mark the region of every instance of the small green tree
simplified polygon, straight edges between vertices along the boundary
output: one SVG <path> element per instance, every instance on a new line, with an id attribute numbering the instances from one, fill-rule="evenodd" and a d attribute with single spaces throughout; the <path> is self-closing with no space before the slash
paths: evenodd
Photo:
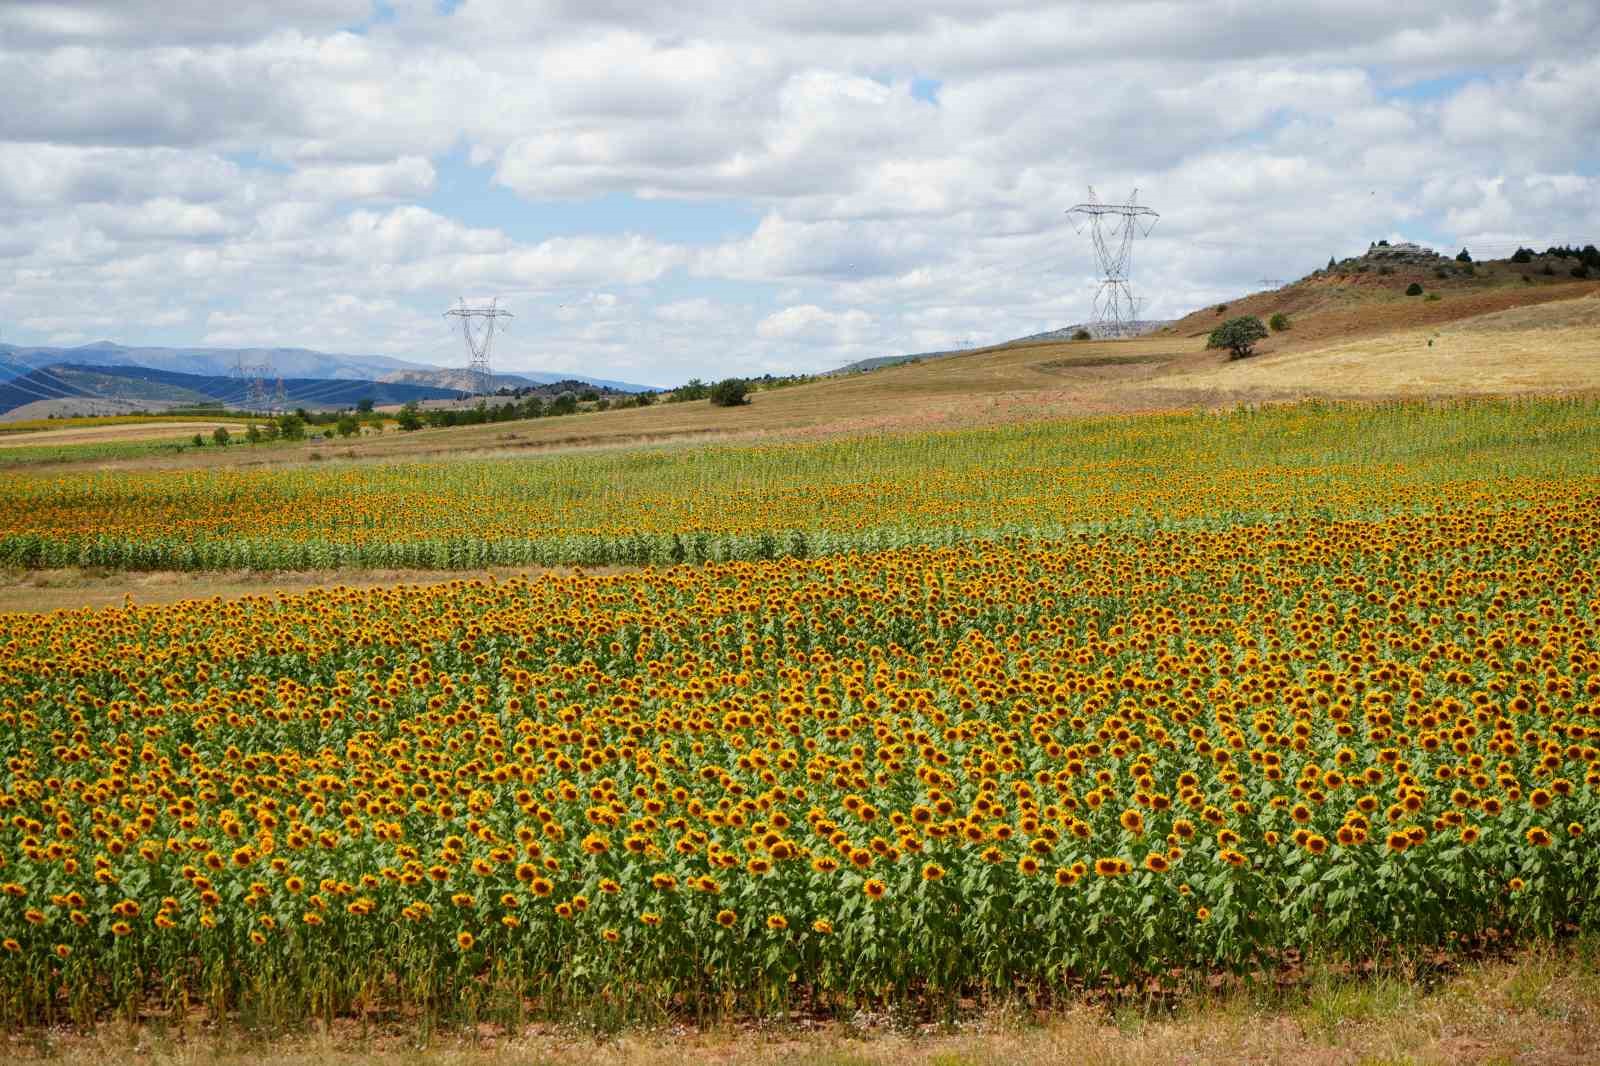
<path id="1" fill-rule="evenodd" d="M 552 415 L 569 415 L 575 413 L 578 408 L 577 400 L 573 393 L 564 393 L 552 400 L 547 409 L 548 413 Z"/>
<path id="2" fill-rule="evenodd" d="M 709 387 L 700 378 L 692 378 L 687 382 L 673 390 L 669 398 L 669 402 L 686 402 L 706 398 L 709 392 Z"/>
<path id="3" fill-rule="evenodd" d="M 363 414 L 371 414 L 374 408 L 374 399 L 371 397 L 366 397 L 359 400 L 357 406 L 358 413 Z"/>
<path id="4" fill-rule="evenodd" d="M 1259 317 L 1250 314 L 1230 319 L 1212 331 L 1208 339 L 1207 348 L 1227 348 L 1231 361 L 1252 356 L 1255 343 L 1268 337 L 1268 330 Z"/>
<path id="5" fill-rule="evenodd" d="M 1463 247 L 1461 251 L 1455 256 L 1456 261 L 1464 263 L 1471 263 L 1473 260 L 1467 248 Z"/>
<path id="6" fill-rule="evenodd" d="M 397 423 L 400 430 L 409 432 L 421 429 L 423 425 L 416 402 L 412 401 L 403 405 L 397 415 Z"/>
<path id="7" fill-rule="evenodd" d="M 360 426 L 356 418 L 349 414 L 344 414 L 337 420 L 335 428 L 340 437 L 347 438 L 359 432 Z"/>
<path id="8" fill-rule="evenodd" d="M 299 414 L 285 414 L 277 419 L 278 428 L 283 439 L 293 441 L 304 439 L 306 422 Z"/>
<path id="9" fill-rule="evenodd" d="M 247 427 L 245 438 L 248 443 L 253 445 L 259 443 L 263 438 L 261 427 L 254 423 L 250 423 Z"/>
<path id="10" fill-rule="evenodd" d="M 724 407 L 738 406 L 748 402 L 749 385 L 744 379 L 727 377 L 710 388 L 709 398 L 712 405 Z"/>
<path id="11" fill-rule="evenodd" d="M 1092 338 L 1091 333 L 1085 328 L 1079 327 L 1072 335 L 1071 339 L 1074 341 L 1086 341 Z"/>
<path id="12" fill-rule="evenodd" d="M 637 406 L 644 407 L 653 405 L 656 401 L 656 393 L 649 391 L 643 391 L 635 395 Z"/>
<path id="13" fill-rule="evenodd" d="M 213 430 L 212 437 L 213 442 L 218 446 L 227 446 L 230 442 L 231 436 L 228 430 L 225 426 L 218 426 Z"/>
<path id="14" fill-rule="evenodd" d="M 1411 296 L 1417 296 L 1423 293 L 1423 288 L 1418 282 L 1414 282 L 1409 285 L 1405 291 L 1406 295 Z"/>
<path id="15" fill-rule="evenodd" d="M 1269 326 L 1273 332 L 1281 332 L 1290 329 L 1290 321 L 1287 315 L 1282 312 L 1277 312 L 1272 314 L 1269 320 Z"/>
<path id="16" fill-rule="evenodd" d="M 199 448 L 204 446 L 205 440 L 201 433 L 196 432 L 192 438 L 192 443 L 194 447 Z"/>

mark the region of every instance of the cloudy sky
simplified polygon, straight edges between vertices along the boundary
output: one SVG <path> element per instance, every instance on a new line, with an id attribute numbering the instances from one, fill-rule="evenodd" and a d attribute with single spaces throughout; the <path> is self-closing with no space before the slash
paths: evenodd
<path id="1" fill-rule="evenodd" d="M 1109 200 L 1137 189 L 1162 220 L 1136 247 L 1133 278 L 1146 317 L 1171 317 L 1274 278 L 1293 278 L 1384 236 L 1505 253 L 1518 241 L 1600 240 L 1600 5 L 1591 0 L 1034 2 L 1030 0 L 778 0 L 643 2 L 611 0 L 2 0 L 0 13 L 0 340 L 12 342 L 301 346 L 449 364 L 465 362 L 441 312 L 458 298 L 498 298 L 518 316 L 495 350 L 496 369 L 555 369 L 668 385 L 693 375 L 819 370 L 867 356 L 990 342 L 1083 320 L 1093 305 L 1095 262 L 1064 213 L 1093 185 Z"/>

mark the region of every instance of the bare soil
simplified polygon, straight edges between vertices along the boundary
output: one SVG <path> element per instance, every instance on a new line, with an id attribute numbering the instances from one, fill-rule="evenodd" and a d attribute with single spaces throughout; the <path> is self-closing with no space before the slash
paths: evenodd
<path id="1" fill-rule="evenodd" d="M 1591 947 L 1532 950 L 1515 959 L 1473 964 L 1455 974 L 1393 973 L 1357 978 L 1318 973 L 1289 991 L 1242 988 L 1196 995 L 1178 1002 L 1084 1003 L 1045 1013 L 1022 1010 L 971 1013 L 952 1025 L 905 1023 L 867 1011 L 844 1023 L 773 1022 L 705 1030 L 676 1026 L 611 1034 L 539 1023 L 508 1030 L 491 1024 L 418 1042 L 417 1034 L 347 1021 L 271 1038 L 209 1028 L 197 1018 L 138 1024 L 109 1023 L 88 1034 L 60 1030 L 16 1035 L 0 1045 L 0 1062 L 50 1059 L 66 1066 L 135 1061 L 154 1064 L 236 1066 L 264 1062 L 294 1066 L 532 1066 L 684 1066 L 701 1063 L 762 1066 L 1052 1066 L 1069 1063 L 1151 1066 L 1249 1063 L 1294 1066 L 1374 1066 L 1396 1062 L 1419 1066 L 1582 1066 L 1593 1063 L 1600 1034 L 1600 976 Z"/>

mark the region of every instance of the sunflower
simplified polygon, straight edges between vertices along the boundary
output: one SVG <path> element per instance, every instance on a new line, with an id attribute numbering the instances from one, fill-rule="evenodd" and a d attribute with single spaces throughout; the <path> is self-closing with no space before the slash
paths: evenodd
<path id="1" fill-rule="evenodd" d="M 946 875 L 946 871 L 937 864 L 931 862 L 925 864 L 921 872 L 923 880 L 930 882 L 934 882 L 943 879 Z"/>
<path id="2" fill-rule="evenodd" d="M 787 918 L 781 914 L 771 914 L 766 920 L 766 924 L 769 929 L 775 931 L 787 930 L 788 926 Z"/>
<path id="3" fill-rule="evenodd" d="M 868 879 L 863 885 L 863 891 L 868 898 L 874 901 L 880 900 L 885 896 L 888 887 L 886 883 L 877 879 Z"/>

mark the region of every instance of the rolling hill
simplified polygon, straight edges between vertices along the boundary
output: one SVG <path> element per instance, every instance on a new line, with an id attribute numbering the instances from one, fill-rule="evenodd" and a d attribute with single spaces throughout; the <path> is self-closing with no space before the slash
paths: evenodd
<path id="1" fill-rule="evenodd" d="M 1310 398 L 1378 399 L 1600 391 L 1600 281 L 1502 260 L 1438 277 L 1436 270 L 1361 271 L 1354 261 L 1345 270 L 1319 271 L 1280 289 L 1206 307 L 1143 337 L 1119 340 L 1038 340 L 1020 341 L 755 393 L 749 405 L 717 409 L 703 401 L 588 413 L 566 417 L 389 434 L 351 442 L 347 459 L 394 460 L 749 440 L 782 440 L 989 424 L 1088 414 L 1209 408 Z M 1233 362 L 1204 346 L 1210 329 L 1235 313 L 1270 315 L 1282 310 L 1292 325 L 1261 344 L 1256 358 Z M 242 453 L 227 452 L 160 460 L 177 465 L 244 462 Z M 1404 295 L 1413 279 L 1439 298 Z"/>

